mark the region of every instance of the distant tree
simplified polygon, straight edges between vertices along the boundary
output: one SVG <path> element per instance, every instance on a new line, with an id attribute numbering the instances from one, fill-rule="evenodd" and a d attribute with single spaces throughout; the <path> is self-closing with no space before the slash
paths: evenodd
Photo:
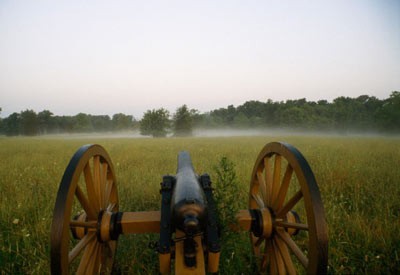
<path id="1" fill-rule="evenodd" d="M 3 126 L 2 124 L 3 132 L 4 134 L 8 136 L 16 136 L 20 134 L 20 129 L 21 119 L 20 114 L 19 114 L 15 112 L 13 113 L 3 120 Z"/>
<path id="2" fill-rule="evenodd" d="M 154 110 L 156 109 L 146 111 L 140 123 L 140 131 L 141 135 L 144 135 L 156 137 L 164 137 L 167 135 L 167 131 L 169 127 L 169 117 L 170 115 L 167 109 L 161 108 L 161 109 Z"/>
<path id="3" fill-rule="evenodd" d="M 107 131 L 111 130 L 111 124 L 112 126 L 111 119 L 108 115 L 97 115 L 93 116 L 94 115 L 90 116 L 91 123 L 94 131 Z"/>
<path id="4" fill-rule="evenodd" d="M 280 113 L 281 125 L 285 127 L 290 127 L 299 128 L 303 126 L 307 120 L 306 114 L 302 108 L 294 105 L 293 105 L 288 108 L 287 108 Z"/>
<path id="5" fill-rule="evenodd" d="M 32 110 L 26 110 L 22 112 L 21 113 L 20 117 L 21 121 L 21 132 L 24 136 L 25 135 L 31 136 L 36 135 L 39 133 L 39 121 L 36 113 Z"/>
<path id="6" fill-rule="evenodd" d="M 118 113 L 113 115 L 112 120 L 113 129 L 118 131 L 123 130 L 127 130 L 132 128 L 134 123 L 134 121 L 133 116 L 129 115 L 127 115 L 120 113 Z"/>
<path id="7" fill-rule="evenodd" d="M 214 121 L 219 121 L 223 124 L 220 126 L 232 126 L 234 122 L 234 119 L 237 114 L 237 112 L 236 108 L 232 105 L 228 105 L 228 107 L 226 108 L 222 108 L 215 110 L 210 113 L 213 118 Z"/>
<path id="8" fill-rule="evenodd" d="M 3 121 L 1 117 L 0 118 L 0 134 L 4 133 L 3 132 Z M 0 106 L 0 115 L 2 110 L 2 109 Z"/>
<path id="9" fill-rule="evenodd" d="M 382 127 L 380 127 L 391 132 L 400 131 L 400 92 L 396 91 L 393 91 L 388 99 L 384 100 L 384 101 L 380 109 L 378 110 L 377 115 L 377 119 Z"/>
<path id="10" fill-rule="evenodd" d="M 265 112 L 265 103 L 258 101 L 248 101 L 243 104 L 237 107 L 238 115 L 242 116 L 243 113 L 248 119 L 249 119 L 253 117 L 261 117 Z"/>
<path id="11" fill-rule="evenodd" d="M 222 123 L 220 118 L 216 116 L 211 114 L 211 112 L 208 112 L 200 114 L 195 114 L 193 119 L 194 121 L 194 127 L 201 128 L 215 128 L 220 127 Z"/>
<path id="12" fill-rule="evenodd" d="M 55 117 L 56 128 L 59 133 L 72 133 L 76 130 L 74 129 L 75 125 L 75 117 L 69 116 L 59 116 Z"/>
<path id="13" fill-rule="evenodd" d="M 187 105 L 183 105 L 177 109 L 173 117 L 173 125 L 174 135 L 177 136 L 191 136 L 193 131 L 193 119 L 197 111 L 192 109 L 193 110 L 188 109 Z"/>
<path id="14" fill-rule="evenodd" d="M 209 113 L 205 113 L 203 114 L 198 111 L 199 110 L 194 109 L 190 110 L 193 111 L 192 114 L 193 128 L 200 127 L 205 124 L 205 117 L 209 115 Z"/>
<path id="15" fill-rule="evenodd" d="M 84 113 L 80 113 L 73 117 L 74 121 L 74 125 L 73 128 L 74 132 L 89 132 L 93 131 L 93 124 L 92 126 L 90 115 L 88 115 Z"/>
<path id="16" fill-rule="evenodd" d="M 251 121 L 250 120 L 243 112 L 239 112 L 234 118 L 234 119 L 233 123 L 235 127 L 244 128 L 249 127 L 251 125 Z"/>
<path id="17" fill-rule="evenodd" d="M 53 130 L 53 129 L 55 125 L 53 114 L 53 113 L 48 110 L 43 110 L 43 111 L 38 113 L 37 117 L 38 119 L 39 129 L 39 133 L 42 134 L 46 134 Z"/>

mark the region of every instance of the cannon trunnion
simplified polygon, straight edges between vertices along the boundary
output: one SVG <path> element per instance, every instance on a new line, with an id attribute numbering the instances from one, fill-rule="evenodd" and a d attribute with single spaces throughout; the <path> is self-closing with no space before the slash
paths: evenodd
<path id="1" fill-rule="evenodd" d="M 51 274 L 91 274 L 112 272 L 118 239 L 122 235 L 132 234 L 159 233 L 159 240 L 156 247 L 159 255 L 159 272 L 167 275 L 174 266 L 174 274 L 201 274 L 218 272 L 221 247 L 216 209 L 210 176 L 206 173 L 200 176 L 195 173 L 189 153 L 184 151 L 178 153 L 178 166 L 176 175 L 165 175 L 161 183 L 161 207 L 159 211 L 130 212 L 120 212 L 115 173 L 112 162 L 104 148 L 98 145 L 85 145 L 78 150 L 70 161 L 62 178 L 56 200 L 51 231 Z M 295 274 L 299 268 L 310 274 L 323 274 L 327 272 L 327 260 L 328 238 L 324 210 L 316 180 L 310 167 L 300 152 L 289 144 L 273 142 L 264 146 L 257 158 L 251 175 L 248 208 L 239 211 L 236 215 L 236 222 L 230 226 L 231 230 L 249 232 L 253 258 L 259 272 L 274 274 Z"/>

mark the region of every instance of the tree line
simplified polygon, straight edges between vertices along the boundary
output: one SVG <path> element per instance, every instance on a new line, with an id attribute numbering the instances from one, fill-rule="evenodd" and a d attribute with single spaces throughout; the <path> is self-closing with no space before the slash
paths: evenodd
<path id="1" fill-rule="evenodd" d="M 249 101 L 237 107 L 231 105 L 226 108 L 221 108 L 210 112 L 203 121 L 207 125 L 217 126 L 224 125 L 235 128 L 260 127 L 272 127 L 311 130 L 365 131 L 400 132 L 400 92 L 395 91 L 386 99 L 381 100 L 373 96 L 362 95 L 355 98 L 347 97 L 339 97 L 330 102 L 326 100 L 312 101 L 308 101 L 304 98 L 295 100 L 290 100 L 275 102 L 269 99 L 267 102 L 253 101 Z"/>
<path id="2" fill-rule="evenodd" d="M 373 131 L 389 133 L 400 133 L 400 92 L 394 91 L 387 99 L 379 99 L 373 96 L 363 95 L 354 98 L 348 97 L 339 97 L 330 102 L 326 100 L 308 101 L 304 98 L 294 100 L 274 101 L 270 99 L 265 102 L 257 101 L 248 101 L 236 107 L 232 105 L 203 113 L 183 105 L 177 109 L 175 113 L 171 115 L 169 111 L 163 108 L 145 111 L 142 120 L 136 120 L 133 116 L 120 113 L 112 116 L 104 115 L 93 115 L 81 113 L 74 116 L 55 116 L 48 110 L 36 113 L 32 110 L 26 110 L 19 113 L 14 113 L 0 121 L 0 134 L 11 136 L 20 135 L 35 135 L 57 133 L 69 133 L 122 131 L 138 129 L 142 135 L 157 137 L 163 137 L 169 134 L 177 136 L 190 136 L 194 128 L 236 128 L 240 129 L 255 128 L 287 128 L 301 130 L 332 130 L 342 132 L 352 132 Z"/>
<path id="3" fill-rule="evenodd" d="M 126 115 L 121 113 L 115 114 L 111 117 L 107 115 L 93 115 L 82 113 L 80 113 L 74 116 L 55 116 L 50 110 L 44 110 L 38 113 L 32 110 L 26 110 L 19 113 L 15 112 L 0 121 L 0 133 L 9 136 L 25 135 L 30 136 L 47 134 L 70 133 L 78 133 L 101 132 L 113 131 L 130 130 L 137 128 L 138 122 L 130 115 Z"/>

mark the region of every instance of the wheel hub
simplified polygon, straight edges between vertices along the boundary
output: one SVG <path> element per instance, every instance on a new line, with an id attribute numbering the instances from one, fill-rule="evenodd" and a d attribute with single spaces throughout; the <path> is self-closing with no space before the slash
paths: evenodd
<path id="1" fill-rule="evenodd" d="M 97 222 L 97 226 L 92 227 L 94 228 L 89 228 L 82 225 L 80 226 L 71 226 L 70 229 L 74 239 L 81 239 L 90 231 L 96 231 L 96 234 L 98 241 L 103 243 L 112 240 L 116 240 L 119 234 L 114 232 L 115 213 L 108 211 L 103 210 L 99 213 Z M 85 212 L 81 214 L 77 214 L 72 221 L 84 223 L 89 221 Z"/>
<path id="2" fill-rule="evenodd" d="M 101 211 L 100 211 L 98 219 L 97 236 L 99 242 L 106 242 L 110 240 L 111 240 L 110 233 L 110 228 L 111 228 L 110 224 L 112 213 L 112 212 L 105 210 Z"/>
<path id="3" fill-rule="evenodd" d="M 251 208 L 250 213 L 252 217 L 251 230 L 254 235 L 254 236 L 259 237 L 263 236 L 264 238 L 268 238 L 271 236 L 272 232 L 273 218 L 272 211 L 268 208 L 264 208 L 262 209 L 252 209 Z"/>
<path id="4" fill-rule="evenodd" d="M 275 221 L 283 221 L 291 223 L 301 223 L 300 218 L 296 211 L 291 210 L 286 214 L 285 218 L 279 218 L 277 219 L 275 214 L 273 210 L 269 208 L 264 208 L 260 209 L 251 209 L 250 212 L 252 217 L 251 230 L 255 237 L 261 237 L 261 236 L 265 239 L 271 238 L 278 226 L 275 225 Z M 284 228 L 291 236 L 297 235 L 300 229 L 290 228 Z"/>

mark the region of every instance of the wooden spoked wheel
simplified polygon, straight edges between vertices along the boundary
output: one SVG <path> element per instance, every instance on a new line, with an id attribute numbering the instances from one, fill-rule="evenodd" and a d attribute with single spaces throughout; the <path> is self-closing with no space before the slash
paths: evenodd
<path id="1" fill-rule="evenodd" d="M 102 227 L 108 221 L 112 213 L 118 211 L 118 197 L 114 169 L 109 156 L 105 150 L 99 145 L 87 145 L 80 148 L 71 159 L 64 173 L 58 192 L 54 209 L 51 233 L 51 274 L 67 274 L 71 273 L 84 274 L 111 273 L 117 243 L 109 237 Z"/>
<path id="2" fill-rule="evenodd" d="M 260 153 L 256 161 L 252 174 L 250 187 L 249 206 L 257 222 L 253 226 L 250 236 L 252 248 L 258 264 L 259 271 L 264 273 L 268 270 L 270 274 L 295 274 L 296 272 L 312 274 L 323 274 L 327 272 L 327 256 L 328 244 L 327 229 L 324 212 L 319 190 L 313 173 L 306 160 L 298 150 L 289 144 L 274 142 L 266 145 Z"/>

